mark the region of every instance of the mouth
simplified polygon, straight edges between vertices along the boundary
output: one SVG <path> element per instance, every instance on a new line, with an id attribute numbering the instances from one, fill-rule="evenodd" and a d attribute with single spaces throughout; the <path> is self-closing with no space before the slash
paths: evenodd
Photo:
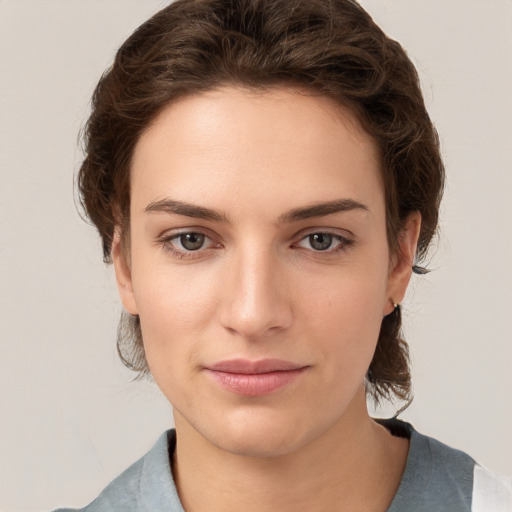
<path id="1" fill-rule="evenodd" d="M 292 384 L 309 367 L 280 359 L 267 359 L 256 361 L 252 361 L 240 359 L 233 360 L 221 361 L 205 368 L 210 377 L 225 389 L 236 394 L 253 397 L 266 395 L 277 391 Z"/>

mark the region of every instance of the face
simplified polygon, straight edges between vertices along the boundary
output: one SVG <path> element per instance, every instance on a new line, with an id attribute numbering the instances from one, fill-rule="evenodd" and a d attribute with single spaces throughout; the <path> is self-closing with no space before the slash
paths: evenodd
<path id="1" fill-rule="evenodd" d="M 163 110 L 139 141 L 132 161 L 130 254 L 125 260 L 118 240 L 112 254 L 124 308 L 140 317 L 147 360 L 153 377 L 174 408 L 177 428 L 189 431 L 217 447 L 232 453 L 266 456 L 289 453 L 316 440 L 337 426 L 351 424 L 365 413 L 364 378 L 374 352 L 382 319 L 404 295 L 411 268 L 389 253 L 386 234 L 385 207 L 377 153 L 370 137 L 363 132 L 356 119 L 332 100 L 289 89 L 256 92 L 227 87 L 179 100 Z M 414 252 L 418 222 L 412 222 L 409 236 L 402 237 L 402 251 L 409 260 Z"/>

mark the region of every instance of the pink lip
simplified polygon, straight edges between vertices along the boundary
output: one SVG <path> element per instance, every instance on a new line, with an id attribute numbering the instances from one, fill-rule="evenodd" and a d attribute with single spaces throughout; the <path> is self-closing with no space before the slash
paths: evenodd
<path id="1" fill-rule="evenodd" d="M 237 394 L 254 397 L 269 394 L 290 384 L 297 379 L 302 372 L 306 370 L 307 366 L 303 366 L 287 361 L 275 359 L 268 359 L 256 361 L 251 361 L 239 359 L 219 362 L 205 368 L 209 375 L 223 387 Z"/>

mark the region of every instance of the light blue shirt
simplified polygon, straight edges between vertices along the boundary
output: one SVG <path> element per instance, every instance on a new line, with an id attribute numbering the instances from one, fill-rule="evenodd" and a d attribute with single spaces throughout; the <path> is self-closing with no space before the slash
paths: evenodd
<path id="1" fill-rule="evenodd" d="M 394 419 L 392 420 L 378 420 L 395 435 L 410 438 L 410 446 L 405 470 L 398 490 L 387 512 L 510 512 L 512 508 L 512 493 L 508 485 L 484 470 L 468 455 L 445 445 L 436 440 L 418 433 L 407 423 Z M 176 435 L 173 429 L 162 434 L 152 449 L 107 486 L 103 492 L 90 504 L 79 512 L 184 512 L 174 483 L 170 462 L 176 443 Z M 54 512 L 77 512 L 78 509 L 60 509 Z"/>

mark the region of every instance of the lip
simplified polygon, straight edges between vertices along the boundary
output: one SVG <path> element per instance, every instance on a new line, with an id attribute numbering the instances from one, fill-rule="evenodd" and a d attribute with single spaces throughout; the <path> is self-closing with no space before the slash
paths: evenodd
<path id="1" fill-rule="evenodd" d="M 223 387 L 223 388 L 240 395 L 253 397 L 266 395 L 277 391 L 293 383 L 308 367 L 298 364 L 283 360 L 275 359 L 267 359 L 255 361 L 251 361 L 242 359 L 233 359 L 219 362 L 205 368 L 210 377 Z"/>

